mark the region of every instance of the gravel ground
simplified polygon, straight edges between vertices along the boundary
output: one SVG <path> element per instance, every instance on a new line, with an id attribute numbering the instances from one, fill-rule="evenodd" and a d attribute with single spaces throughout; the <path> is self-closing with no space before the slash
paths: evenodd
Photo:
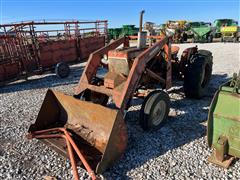
<path id="1" fill-rule="evenodd" d="M 213 52 L 214 61 L 213 72 L 213 76 L 207 96 L 200 100 L 194 100 L 186 99 L 179 84 L 173 87 L 169 93 L 171 98 L 171 107 L 170 116 L 166 125 L 158 131 L 152 132 L 144 132 L 137 123 L 141 101 L 139 100 L 133 100 L 132 105 L 126 117 L 129 137 L 129 141 L 127 149 L 122 159 L 113 167 L 102 175 L 107 179 L 240 179 L 240 160 L 236 160 L 228 171 L 208 163 L 206 159 L 210 155 L 211 151 L 206 144 L 206 128 L 203 123 L 206 121 L 209 106 L 214 93 L 219 85 L 240 69 L 240 58 L 239 54 L 240 48 L 239 44 L 229 43 L 212 43 L 210 44 L 196 44 L 201 49 L 207 49 Z M 70 162 L 47 147 L 36 140 L 27 140 L 25 136 L 30 124 L 34 122 L 48 87 L 69 94 L 73 94 L 73 88 L 76 84 L 83 69 L 82 64 L 72 66 L 71 76 L 66 79 L 59 79 L 53 74 L 30 77 L 30 81 L 19 81 L 0 89 L 0 175 L 0 179 L 43 179 L 44 176 L 52 176 L 62 179 L 72 179 Z M 85 170 L 78 168 L 83 180 L 89 178 Z M 194 44 L 180 44 L 181 50 Z"/>

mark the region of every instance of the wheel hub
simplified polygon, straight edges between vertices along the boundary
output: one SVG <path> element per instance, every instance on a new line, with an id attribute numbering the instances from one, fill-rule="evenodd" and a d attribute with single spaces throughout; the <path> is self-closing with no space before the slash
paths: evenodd
<path id="1" fill-rule="evenodd" d="M 158 102 L 154 110 L 153 111 L 153 121 L 152 121 L 155 126 L 159 125 L 159 124 L 163 121 L 166 109 L 166 105 L 164 101 L 162 100 Z"/>

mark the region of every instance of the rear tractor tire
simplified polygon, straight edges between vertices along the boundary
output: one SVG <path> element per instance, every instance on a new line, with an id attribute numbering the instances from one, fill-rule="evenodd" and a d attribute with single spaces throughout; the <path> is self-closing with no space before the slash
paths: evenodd
<path id="1" fill-rule="evenodd" d="M 165 123 L 167 119 L 169 113 L 170 107 L 170 99 L 167 93 L 163 91 L 159 90 L 155 90 L 157 91 L 153 91 L 146 96 L 148 97 L 145 98 L 140 111 L 140 125 L 143 129 L 144 130 L 156 130 L 161 128 Z"/>
<path id="2" fill-rule="evenodd" d="M 65 78 L 68 77 L 70 73 L 70 69 L 68 64 L 63 62 L 61 62 L 57 64 L 55 68 L 55 72 L 57 76 L 61 78 Z"/>
<path id="3" fill-rule="evenodd" d="M 186 68 L 184 76 L 184 88 L 185 96 L 189 98 L 194 98 L 198 99 L 204 96 L 206 92 L 211 78 L 212 72 L 212 63 L 213 65 L 212 58 L 212 54 L 210 51 L 204 50 L 199 50 L 197 54 L 193 56 L 190 62 Z"/>

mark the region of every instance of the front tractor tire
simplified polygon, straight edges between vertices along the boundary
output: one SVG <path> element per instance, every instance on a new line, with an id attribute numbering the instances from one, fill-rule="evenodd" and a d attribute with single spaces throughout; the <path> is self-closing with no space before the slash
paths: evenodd
<path id="1" fill-rule="evenodd" d="M 161 128 L 165 123 L 167 119 L 169 113 L 170 107 L 170 99 L 167 93 L 163 91 L 159 90 L 155 90 L 157 91 L 153 91 L 146 96 L 148 97 L 145 98 L 140 111 L 140 125 L 143 129 L 144 130 L 156 130 Z"/>
<path id="2" fill-rule="evenodd" d="M 212 58 L 212 54 L 210 51 L 204 50 L 199 50 L 197 54 L 193 55 L 185 70 L 184 79 L 184 92 L 186 97 L 199 99 L 203 97 L 206 93 L 211 77 L 212 73 L 212 64 L 213 66 Z"/>

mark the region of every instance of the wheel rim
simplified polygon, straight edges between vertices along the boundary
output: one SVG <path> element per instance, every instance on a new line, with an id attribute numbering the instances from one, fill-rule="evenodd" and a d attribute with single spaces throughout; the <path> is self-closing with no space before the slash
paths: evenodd
<path id="1" fill-rule="evenodd" d="M 162 100 L 160 100 L 155 107 L 152 114 L 153 118 L 152 121 L 153 125 L 158 126 L 164 119 L 165 114 L 166 110 L 166 103 Z"/>

